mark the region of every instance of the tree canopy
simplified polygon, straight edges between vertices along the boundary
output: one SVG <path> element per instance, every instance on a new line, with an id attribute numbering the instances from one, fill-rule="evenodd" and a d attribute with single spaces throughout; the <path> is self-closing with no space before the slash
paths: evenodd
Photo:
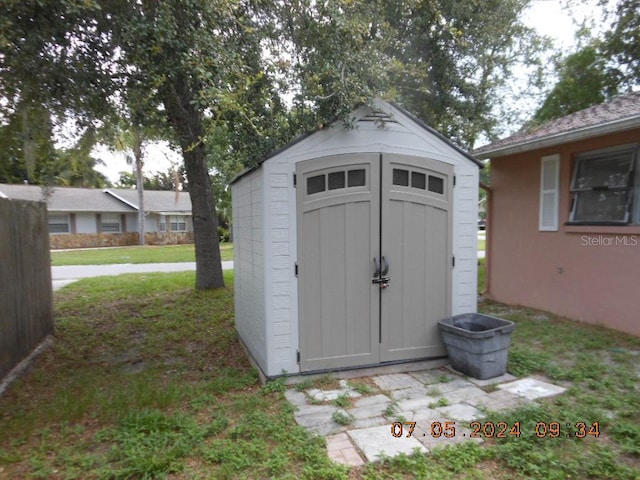
<path id="1" fill-rule="evenodd" d="M 591 38 L 576 51 L 561 57 L 555 64 L 557 80 L 533 116 L 532 123 L 536 124 L 564 116 L 600 103 L 622 92 L 629 91 L 640 86 L 640 4 L 640 0 L 619 0 L 611 11 L 605 11 L 605 17 L 609 22 L 609 26 L 600 38 Z M 607 2 L 601 2 L 601 7 L 605 8 Z"/>
<path id="2" fill-rule="evenodd" d="M 109 0 L 6 0 L 0 27 L 0 115 L 5 122 L 23 105 L 38 105 L 51 123 L 59 123 L 71 115 L 83 131 L 98 131 L 124 115 L 134 126 L 157 130 L 181 149 L 193 207 L 197 270 L 196 288 L 215 288 L 223 285 L 216 229 L 215 197 L 211 189 L 225 189 L 229 177 L 295 136 L 340 117 L 349 125 L 348 112 L 378 96 L 396 100 L 461 146 L 471 148 L 480 134 L 490 136 L 498 121 L 494 113 L 498 90 L 517 63 L 536 61 L 537 36 L 519 20 L 530 0 L 323 0 L 294 0 L 285 2 L 240 0 Z"/>

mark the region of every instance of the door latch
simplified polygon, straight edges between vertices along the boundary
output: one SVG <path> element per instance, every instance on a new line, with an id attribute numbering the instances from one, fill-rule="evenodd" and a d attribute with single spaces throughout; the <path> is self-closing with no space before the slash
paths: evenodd
<path id="1" fill-rule="evenodd" d="M 383 276 L 381 277 L 372 279 L 372 283 L 375 284 L 380 284 L 380 288 L 383 289 L 388 287 L 390 283 L 390 277 L 387 277 Z"/>

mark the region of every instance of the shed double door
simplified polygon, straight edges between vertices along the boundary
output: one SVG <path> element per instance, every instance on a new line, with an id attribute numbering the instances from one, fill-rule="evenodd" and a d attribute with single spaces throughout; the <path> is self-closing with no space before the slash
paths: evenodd
<path id="1" fill-rule="evenodd" d="M 439 356 L 445 354 L 436 321 L 449 316 L 451 289 L 451 203 L 453 170 L 450 165 L 424 158 L 386 154 L 353 154 L 328 157 L 300 162 L 296 166 L 297 183 L 299 338 L 301 371 L 325 370 Z"/>

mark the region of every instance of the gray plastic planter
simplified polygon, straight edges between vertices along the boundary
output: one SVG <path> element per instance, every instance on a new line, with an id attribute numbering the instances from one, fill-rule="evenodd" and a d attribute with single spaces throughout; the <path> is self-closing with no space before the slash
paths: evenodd
<path id="1" fill-rule="evenodd" d="M 440 330 L 453 368 L 467 375 L 483 380 L 503 375 L 506 371 L 508 351 L 511 341 L 511 335 L 516 325 L 510 321 L 482 314 L 470 313 L 447 318 L 439 321 Z"/>

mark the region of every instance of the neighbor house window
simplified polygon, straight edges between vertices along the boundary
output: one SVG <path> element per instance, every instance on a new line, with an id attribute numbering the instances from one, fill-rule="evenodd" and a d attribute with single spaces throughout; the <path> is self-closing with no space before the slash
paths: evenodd
<path id="1" fill-rule="evenodd" d="M 101 216 L 101 233 L 121 233 L 121 218 L 119 214 L 115 214 L 103 213 Z"/>
<path id="2" fill-rule="evenodd" d="M 171 232 L 182 232 L 186 231 L 186 216 L 182 215 L 172 215 L 168 216 L 160 216 L 160 232 L 167 232 L 167 223 Z"/>
<path id="3" fill-rule="evenodd" d="M 573 196 L 569 223 L 582 224 L 619 224 L 640 223 L 640 204 L 637 200 L 639 185 L 637 172 L 638 146 L 630 146 L 585 153 L 577 156 L 571 185 L 571 191 Z M 636 201 L 633 205 L 634 189 L 636 190 Z"/>
<path id="4" fill-rule="evenodd" d="M 170 216 L 170 227 L 171 231 L 176 232 L 182 232 L 186 231 L 186 217 L 183 215 L 177 215 L 175 216 Z"/>
<path id="5" fill-rule="evenodd" d="M 48 225 L 49 233 L 54 234 L 59 234 L 70 233 L 70 227 L 69 216 L 65 214 L 50 214 L 48 217 Z"/>

